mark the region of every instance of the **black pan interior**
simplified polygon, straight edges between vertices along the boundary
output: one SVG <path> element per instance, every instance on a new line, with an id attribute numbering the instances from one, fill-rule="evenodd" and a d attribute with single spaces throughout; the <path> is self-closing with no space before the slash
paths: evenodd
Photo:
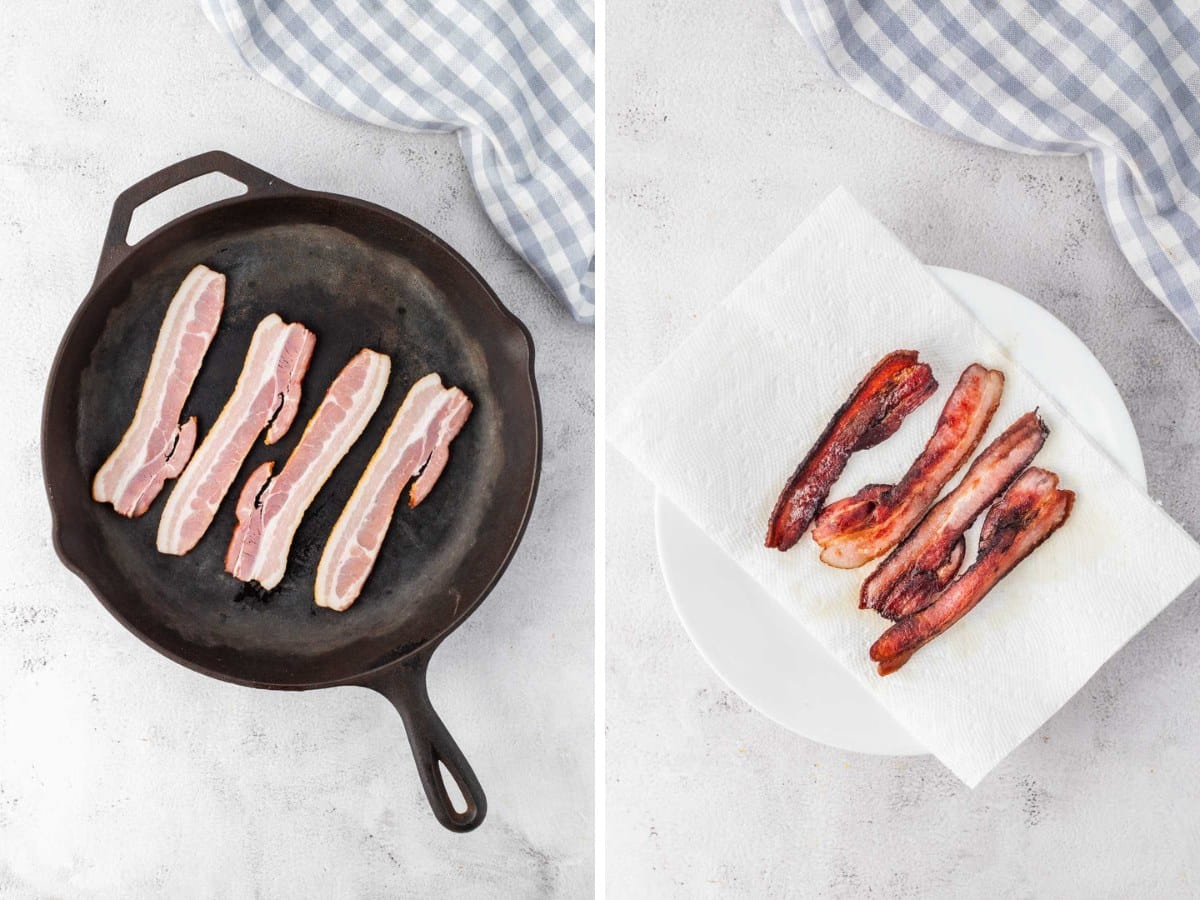
<path id="1" fill-rule="evenodd" d="M 537 479 L 540 433 L 529 336 L 471 269 L 441 242 L 399 216 L 342 198 L 309 194 L 231 201 L 183 220 L 148 239 L 93 290 L 64 341 L 48 395 L 45 428 L 46 471 L 61 552 L 119 619 L 161 651 L 195 668 L 235 681 L 284 687 L 343 681 L 407 655 L 468 615 L 502 571 L 524 527 Z M 228 276 L 223 320 L 184 411 L 199 419 L 201 437 L 219 412 L 236 381 L 251 334 L 261 318 L 271 312 L 307 325 L 318 336 L 298 417 L 284 440 L 272 447 L 257 444 L 200 545 L 184 558 L 165 556 L 155 550 L 156 527 L 172 481 L 142 518 L 129 521 L 90 499 L 90 480 L 130 423 L 165 309 L 185 273 L 200 262 Z M 325 539 L 411 383 L 431 370 L 468 392 L 476 408 L 452 448 L 451 461 L 430 497 L 414 511 L 399 505 L 380 557 L 360 599 L 344 614 L 315 607 L 311 583 Z M 365 432 L 316 498 L 295 538 L 284 582 L 266 595 L 224 573 L 223 562 L 235 519 L 235 498 L 250 470 L 271 458 L 279 470 L 339 369 L 363 346 L 389 354 L 393 370 L 382 404 Z"/>

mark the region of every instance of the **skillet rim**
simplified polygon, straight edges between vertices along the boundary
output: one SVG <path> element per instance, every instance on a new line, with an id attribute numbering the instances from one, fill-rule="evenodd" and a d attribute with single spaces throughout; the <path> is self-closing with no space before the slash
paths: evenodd
<path id="1" fill-rule="evenodd" d="M 106 610 L 125 628 L 150 648 L 188 669 L 228 683 L 273 690 L 305 690 L 347 685 L 367 686 L 385 673 L 414 661 L 425 661 L 445 638 L 463 624 L 492 592 L 512 561 L 528 527 L 538 490 L 543 459 L 543 420 L 535 372 L 535 345 L 527 326 L 502 301 L 482 275 L 447 241 L 407 216 L 376 203 L 336 193 L 301 188 L 279 181 L 268 193 L 249 192 L 202 206 L 167 222 L 130 246 L 121 260 L 101 271 L 72 315 L 64 331 L 49 370 L 44 391 L 39 439 L 43 482 L 51 514 L 51 543 L 61 563 L 80 579 Z M 105 285 L 144 254 L 153 241 L 199 217 L 221 213 L 240 205 L 282 200 L 321 201 L 381 216 L 447 255 L 480 288 L 504 321 L 522 340 L 526 365 L 521 367 L 522 387 L 528 386 L 533 428 L 532 465 L 520 522 L 498 566 L 472 600 L 462 606 L 443 628 L 400 655 L 341 677 L 316 681 L 271 681 L 242 676 L 201 664 L 160 644 L 128 618 L 97 585 L 85 567 L 71 557 L 63 541 L 66 513 L 59 505 L 63 501 L 55 496 L 54 461 L 48 436 L 58 409 L 52 407 L 52 399 L 63 373 L 64 354 L 85 313 Z M 107 249 L 102 247 L 102 260 Z"/>

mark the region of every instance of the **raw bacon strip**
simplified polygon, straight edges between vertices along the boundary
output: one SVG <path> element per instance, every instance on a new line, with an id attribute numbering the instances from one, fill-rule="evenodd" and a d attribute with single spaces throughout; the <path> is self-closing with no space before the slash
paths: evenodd
<path id="1" fill-rule="evenodd" d="M 788 481 L 772 512 L 765 545 L 782 551 L 794 546 L 817 514 L 852 453 L 872 447 L 889 437 L 898 429 L 903 419 L 936 391 L 937 384 L 928 365 L 917 361 L 919 355 L 913 351 L 896 351 L 883 358 L 858 385 Z"/>
<path id="2" fill-rule="evenodd" d="M 133 518 L 146 512 L 168 479 L 176 477 L 186 466 L 196 441 L 196 421 L 193 416 L 180 426 L 179 418 L 209 346 L 219 326 L 224 304 L 226 277 L 199 264 L 185 278 L 171 302 L 158 335 L 149 368 L 133 420 L 118 445 L 94 477 L 92 492 L 93 500 L 111 503 L 119 514 Z"/>
<path id="3" fill-rule="evenodd" d="M 918 610 L 932 599 L 932 595 L 953 577 L 961 560 L 961 549 L 956 546 L 978 515 L 996 499 L 1031 461 L 1042 446 L 1049 431 L 1035 410 L 1022 416 L 977 457 L 960 483 L 930 510 L 922 521 L 864 582 L 860 595 L 860 608 L 876 609 L 887 618 L 900 618 Z"/>
<path id="4" fill-rule="evenodd" d="M 315 345 L 315 335 L 299 323 L 287 324 L 275 313 L 263 319 L 255 331 L 233 393 L 170 494 L 160 520 L 157 537 L 157 550 L 170 555 L 184 555 L 194 548 L 205 533 L 260 433 L 267 428 L 266 443 L 271 445 L 286 434 L 295 417 L 301 395 L 301 385 Z"/>
<path id="5" fill-rule="evenodd" d="M 463 426 L 472 409 L 472 403 L 459 388 L 444 388 L 438 374 L 424 376 L 411 388 L 332 531 L 318 566 L 314 594 L 317 605 L 343 612 L 357 599 L 374 565 L 405 483 L 424 465 L 410 492 L 410 507 L 416 507 L 430 491 L 449 459 L 449 444 Z"/>
<path id="6" fill-rule="evenodd" d="M 1028 468 L 989 511 L 985 519 L 977 558 L 970 568 L 923 609 L 891 626 L 872 646 L 869 657 L 878 663 L 879 675 L 887 675 L 903 666 L 918 649 L 948 629 L 968 612 L 1004 577 L 1066 521 L 1072 510 L 1075 497 L 1074 492 L 1058 489 L 1058 476 L 1041 468 Z"/>
<path id="7" fill-rule="evenodd" d="M 816 520 L 812 537 L 823 549 L 819 557 L 827 564 L 842 569 L 856 568 L 892 549 L 917 523 L 937 498 L 949 480 L 974 452 L 987 428 L 1000 401 L 1004 385 L 1004 374 L 974 363 L 965 370 L 943 409 L 934 432 L 923 451 L 897 485 L 869 485 L 853 496 L 825 507 Z"/>
<path id="8" fill-rule="evenodd" d="M 450 388 L 445 415 L 440 420 L 431 455 L 412 486 L 409 498 L 409 507 L 414 508 L 420 504 L 432 490 L 449 460 L 449 444 L 457 435 L 465 423 L 473 408 L 471 401 L 462 391 L 456 388 Z"/>
<path id="9" fill-rule="evenodd" d="M 236 512 L 238 521 L 226 556 L 225 569 L 243 582 L 256 581 L 267 591 L 277 586 L 285 574 L 290 547 L 303 515 L 341 459 L 359 437 L 381 401 L 390 371 L 390 359 L 385 355 L 366 349 L 359 352 L 336 377 L 278 477 L 272 476 L 274 462 L 266 462 L 250 475 L 239 497 Z"/>

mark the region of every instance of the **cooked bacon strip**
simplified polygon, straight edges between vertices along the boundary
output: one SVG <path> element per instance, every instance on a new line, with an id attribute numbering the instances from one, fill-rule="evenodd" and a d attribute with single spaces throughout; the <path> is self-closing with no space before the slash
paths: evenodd
<path id="1" fill-rule="evenodd" d="M 359 437 L 381 401 L 390 374 L 390 360 L 387 356 L 364 348 L 351 360 L 334 380 L 278 477 L 272 476 L 274 462 L 264 463 L 250 475 L 239 497 L 236 512 L 238 521 L 226 557 L 226 570 L 242 581 L 256 581 L 267 591 L 277 586 L 285 573 L 290 546 L 304 514 L 338 463 Z"/>
<path id="2" fill-rule="evenodd" d="M 1058 489 L 1058 475 L 1037 467 L 1026 470 L 987 514 L 982 531 L 977 559 L 970 568 L 923 609 L 893 624 L 871 647 L 870 658 L 877 662 L 879 675 L 887 675 L 903 666 L 918 649 L 948 629 L 974 607 L 997 583 L 1066 521 L 1072 511 L 1075 493 Z"/>
<path id="3" fill-rule="evenodd" d="M 133 420 L 121 440 L 93 479 L 92 496 L 97 502 L 110 502 L 119 514 L 133 518 L 145 513 L 167 480 L 176 477 L 187 464 L 196 441 L 196 421 L 193 416 L 180 426 L 179 418 L 209 346 L 219 326 L 225 295 L 225 276 L 199 264 L 185 278 L 171 302 L 159 332 Z"/>
<path id="4" fill-rule="evenodd" d="M 459 388 L 444 388 L 437 373 L 424 376 L 410 389 L 330 535 L 318 566 L 314 594 L 317 605 L 343 611 L 357 599 L 374 565 L 405 483 L 424 465 L 410 492 L 409 507 L 415 507 L 427 496 L 449 459 L 449 444 L 461 429 L 472 409 L 472 403 Z"/>
<path id="5" fill-rule="evenodd" d="M 169 496 L 159 523 L 156 546 L 160 552 L 182 556 L 195 547 L 210 525 L 220 504 L 261 432 L 267 429 L 265 444 L 273 444 L 287 433 L 296 415 L 301 395 L 301 385 L 315 345 L 315 336 L 300 323 L 286 324 L 277 314 L 270 314 L 257 326 L 233 392 Z"/>
<path id="6" fill-rule="evenodd" d="M 930 510 L 920 523 L 863 583 L 860 594 L 860 608 L 876 609 L 887 618 L 900 618 L 915 612 L 930 601 L 934 593 L 952 578 L 961 562 L 962 552 L 956 546 L 975 520 L 1014 480 L 1041 448 L 1049 431 L 1035 411 L 1024 415 L 997 438 L 975 459 L 959 484 Z"/>
<path id="7" fill-rule="evenodd" d="M 859 384 L 790 478 L 772 511 L 765 545 L 782 551 L 794 546 L 817 514 L 852 453 L 872 447 L 889 437 L 898 429 L 903 419 L 936 391 L 937 384 L 928 365 L 917 361 L 916 351 L 896 351 L 883 358 Z"/>
<path id="8" fill-rule="evenodd" d="M 958 573 L 965 555 L 965 537 L 959 537 L 937 568 L 932 571 L 913 573 L 902 579 L 887 600 L 886 608 L 880 613 L 888 618 L 896 618 L 919 610 L 930 602 L 933 595 L 951 582 Z"/>
<path id="9" fill-rule="evenodd" d="M 937 498 L 949 480 L 974 452 L 987 428 L 1000 401 L 1004 385 L 1004 374 L 973 363 L 963 373 L 943 409 L 934 432 L 919 457 L 897 485 L 868 485 L 853 496 L 836 502 L 825 508 L 816 519 L 812 536 L 823 549 L 819 557 L 827 564 L 842 569 L 856 568 L 892 549 L 917 523 Z"/>

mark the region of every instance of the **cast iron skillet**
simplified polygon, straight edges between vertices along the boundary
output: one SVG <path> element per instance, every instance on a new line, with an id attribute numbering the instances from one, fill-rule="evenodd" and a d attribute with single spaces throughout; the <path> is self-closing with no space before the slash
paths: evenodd
<path id="1" fill-rule="evenodd" d="M 117 619 L 150 646 L 181 664 L 219 679 L 262 688 L 297 690 L 343 685 L 369 686 L 389 699 L 402 717 L 426 794 L 439 821 L 453 831 L 473 830 L 486 815 L 486 798 L 468 763 L 429 702 L 426 665 L 441 640 L 468 617 L 496 583 L 517 547 L 531 511 L 540 469 L 541 429 L 530 335 L 466 261 L 430 232 L 394 212 L 357 199 L 299 189 L 220 151 L 176 163 L 134 185 L 116 199 L 94 284 L 66 331 L 50 374 L 43 413 L 42 454 L 57 553 Z M 157 524 L 171 481 L 145 516 L 130 521 L 90 499 L 91 479 L 130 422 L 167 304 L 186 272 L 200 262 L 228 276 L 223 321 L 183 413 L 197 416 L 202 436 L 232 391 L 255 325 L 269 311 L 306 324 L 318 336 L 297 419 L 284 440 L 272 447 L 256 445 L 201 543 L 186 557 L 163 556 L 154 549 Z M 311 506 L 293 544 L 285 580 L 267 595 L 224 574 L 223 560 L 233 527 L 235 498 L 248 473 L 265 459 L 285 460 L 336 373 L 364 345 L 391 355 L 393 374 L 378 413 Z M 414 511 L 400 504 L 377 563 L 360 599 L 344 614 L 314 606 L 314 571 L 326 537 L 409 386 L 430 370 L 466 390 L 475 410 L 453 446 L 450 463 L 429 498 Z M 247 194 L 189 212 L 131 247 L 125 242 L 131 215 L 145 200 L 208 172 L 220 172 L 246 185 Z M 466 811 L 455 811 L 438 763 L 454 778 L 466 801 Z"/>

